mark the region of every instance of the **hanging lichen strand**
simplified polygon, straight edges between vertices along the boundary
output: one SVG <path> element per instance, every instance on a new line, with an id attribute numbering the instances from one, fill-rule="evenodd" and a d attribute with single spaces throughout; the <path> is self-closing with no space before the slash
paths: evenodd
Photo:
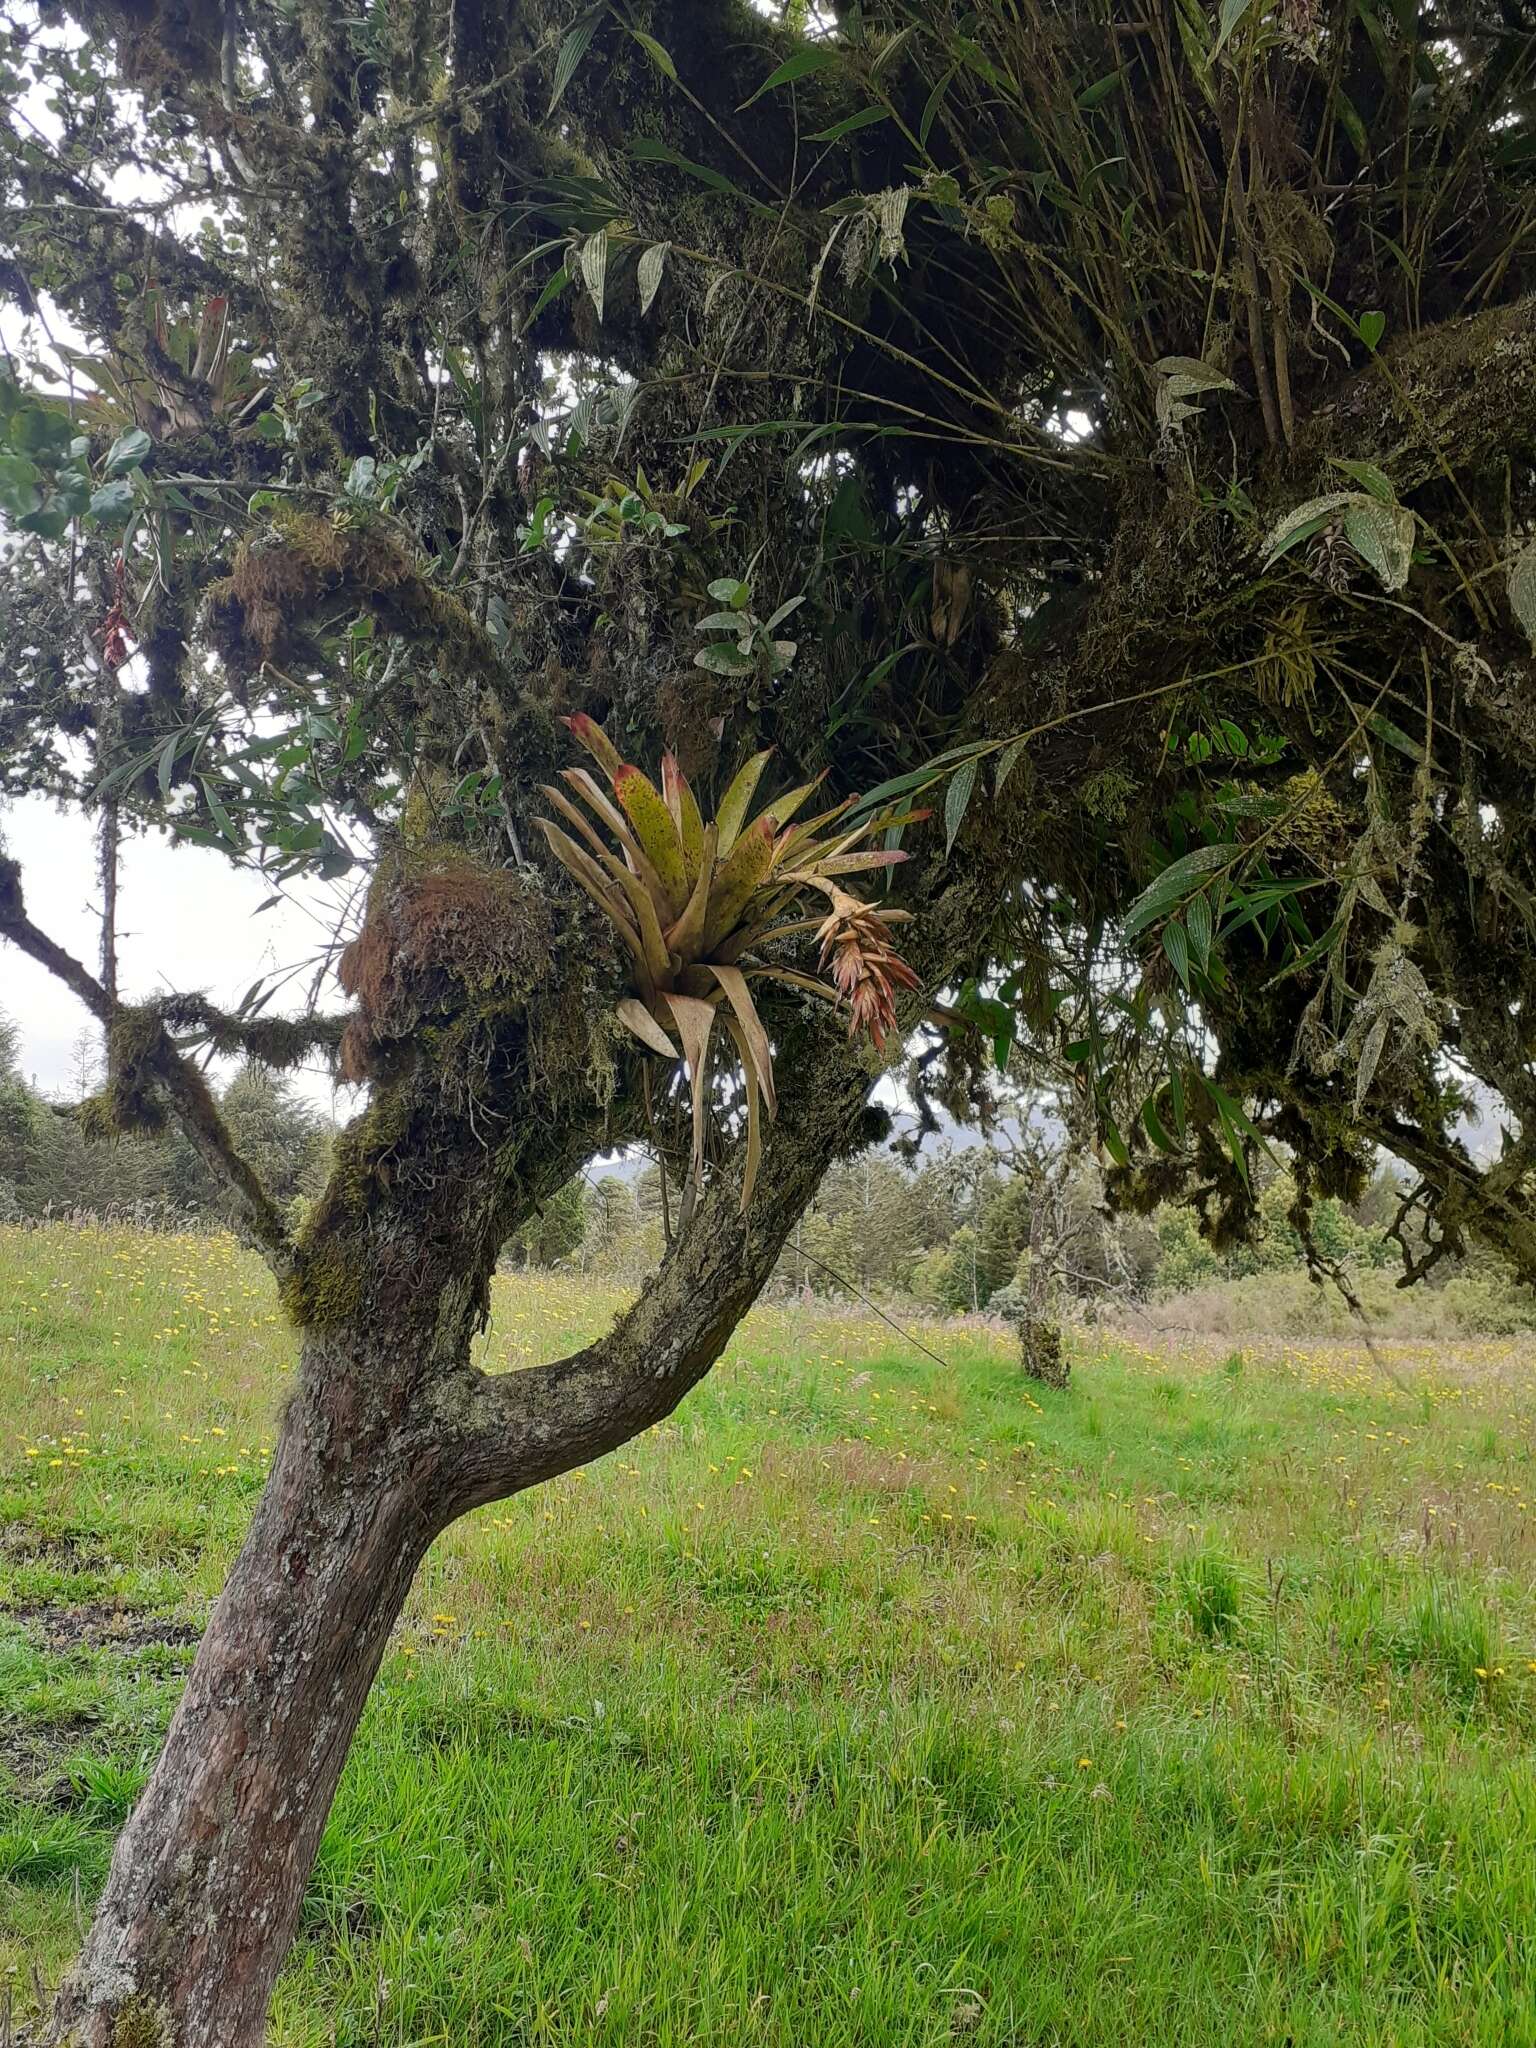
<path id="1" fill-rule="evenodd" d="M 610 782 L 612 800 L 584 767 L 562 771 L 579 804 L 549 784 L 542 793 L 585 843 L 580 845 L 549 818 L 538 822 L 551 851 L 614 926 L 632 963 L 632 991 L 617 1003 L 615 1015 L 646 1048 L 686 1067 L 692 1091 L 692 1171 L 696 1181 L 703 1168 L 714 1025 L 720 1021 L 739 1058 L 748 1119 L 741 1206 L 750 1204 L 761 1154 L 763 1116 L 774 1117 L 777 1108 L 772 1050 L 749 984 L 766 979 L 848 1006 L 850 1037 L 865 1033 L 879 1052 L 896 1022 L 895 993 L 918 988 L 917 976 L 892 947 L 892 931 L 912 913 L 870 905 L 841 886 L 840 877 L 892 868 L 908 857 L 900 848 L 871 849 L 862 844 L 875 834 L 896 834 L 929 812 L 885 806 L 862 809 L 851 796 L 804 822 L 794 822 L 822 785 L 821 775 L 783 794 L 755 817 L 748 814 L 773 750 L 757 752 L 734 776 L 713 819 L 706 823 L 688 781 L 671 752 L 663 754 L 660 791 L 638 766 L 624 761 L 599 724 L 580 713 L 565 721 Z M 820 981 L 783 960 L 786 942 L 813 932 L 832 982 Z M 798 915 L 810 891 L 827 899 L 822 915 Z"/>

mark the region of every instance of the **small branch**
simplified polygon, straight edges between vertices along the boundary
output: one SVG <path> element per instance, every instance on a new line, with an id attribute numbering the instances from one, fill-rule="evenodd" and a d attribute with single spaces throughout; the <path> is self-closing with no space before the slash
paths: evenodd
<path id="1" fill-rule="evenodd" d="M 174 1046 L 158 1010 L 126 1012 L 87 968 L 37 927 L 26 914 L 19 865 L 13 860 L 0 856 L 0 937 L 6 938 L 69 988 L 110 1033 L 128 1015 L 144 1019 L 144 1039 L 133 1047 L 133 1066 L 150 1080 L 168 1104 L 193 1147 L 212 1172 L 229 1186 L 240 1202 L 248 1226 L 279 1277 L 285 1276 L 292 1266 L 293 1244 L 283 1214 L 248 1161 L 235 1147 L 205 1080 Z"/>

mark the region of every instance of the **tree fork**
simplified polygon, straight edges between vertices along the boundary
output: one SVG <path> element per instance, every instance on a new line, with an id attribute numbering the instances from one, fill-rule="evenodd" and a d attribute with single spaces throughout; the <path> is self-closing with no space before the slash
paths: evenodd
<path id="1" fill-rule="evenodd" d="M 765 1158 L 752 1211 L 743 1216 L 734 1174 L 719 1175 L 650 1285 L 608 1336 L 552 1365 L 487 1377 L 469 1361 L 477 1292 L 445 1244 L 405 1326 L 366 1312 L 307 1332 L 300 1381 L 253 1524 L 217 1603 L 153 1775 L 119 1840 L 91 1929 L 56 2005 L 47 2041 L 57 2048 L 257 2048 L 352 1738 L 418 1565 L 436 1534 L 474 1506 L 505 1498 L 618 1446 L 672 1410 L 719 1356 L 833 1157 L 868 1140 L 868 1069 L 818 1021 L 807 1084 L 787 1107 Z"/>

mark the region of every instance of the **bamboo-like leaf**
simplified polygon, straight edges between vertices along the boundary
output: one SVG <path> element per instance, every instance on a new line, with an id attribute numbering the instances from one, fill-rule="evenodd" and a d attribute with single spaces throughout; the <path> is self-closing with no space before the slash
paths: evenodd
<path id="1" fill-rule="evenodd" d="M 1003 751 L 999 759 L 994 779 L 994 796 L 1000 798 L 1007 782 L 1019 760 L 1022 756 L 1028 743 L 1026 738 L 1021 737 L 1012 741 Z"/>
<path id="2" fill-rule="evenodd" d="M 614 793 L 643 852 L 659 878 L 673 919 L 681 913 L 690 895 L 681 836 L 659 791 L 640 768 L 626 763 L 614 774 Z"/>
<path id="3" fill-rule="evenodd" d="M 675 64 L 668 50 L 652 35 L 630 25 L 629 33 L 640 45 L 660 71 L 671 81 L 676 82 L 678 76 Z"/>
<path id="4" fill-rule="evenodd" d="M 704 941 L 706 953 L 738 923 L 751 898 L 770 872 L 774 852 L 775 818 L 766 813 L 755 820 L 738 839 L 728 859 L 719 865 L 711 890 Z"/>
<path id="5" fill-rule="evenodd" d="M 1507 572 L 1507 593 L 1515 616 L 1532 645 L 1536 647 L 1536 542 L 1529 542 L 1509 565 Z"/>
<path id="6" fill-rule="evenodd" d="M 702 949 L 709 896 L 714 874 L 717 826 L 713 822 L 704 832 L 697 872 L 689 899 L 682 913 L 665 933 L 667 948 L 687 963 L 697 960 Z"/>
<path id="7" fill-rule="evenodd" d="M 839 52 L 833 45 L 824 42 L 805 45 L 780 64 L 747 99 L 740 103 L 736 111 L 743 111 L 764 95 L 784 85 L 827 67 L 838 60 Z"/>
<path id="8" fill-rule="evenodd" d="M 952 777 L 947 790 L 944 809 L 946 858 L 951 851 L 963 821 L 975 787 L 979 764 L 974 758 L 961 764 Z"/>
<path id="9" fill-rule="evenodd" d="M 1190 950 L 1188 933 L 1178 919 L 1173 919 L 1164 927 L 1163 936 L 1164 950 L 1182 986 L 1189 990 Z"/>
<path id="10" fill-rule="evenodd" d="M 637 277 L 640 310 L 642 317 L 650 310 L 662 282 L 671 243 L 663 242 L 646 247 L 640 258 L 637 269 Z"/>
<path id="11" fill-rule="evenodd" d="M 1190 899 L 1186 907 L 1185 917 L 1193 958 L 1203 972 L 1208 969 L 1213 932 L 1213 916 L 1210 897 L 1202 892 Z"/>
<path id="12" fill-rule="evenodd" d="M 717 1013 L 709 1003 L 684 995 L 668 993 L 661 998 L 672 1015 L 681 1041 L 689 1076 L 692 1100 L 692 1169 L 695 1180 L 702 1177 L 708 1108 L 708 1066 L 710 1041 Z"/>
<path id="13" fill-rule="evenodd" d="M 1123 926 L 1124 936 L 1131 938 L 1181 903 L 1201 877 L 1230 864 L 1241 851 L 1234 842 L 1199 846 L 1170 863 L 1139 895 L 1126 915 Z"/>
<path id="14" fill-rule="evenodd" d="M 773 1060 L 768 1037 L 741 971 L 735 967 L 709 963 L 711 972 L 729 1001 L 763 1094 L 770 1118 L 776 1115 L 776 1097 Z"/>
<path id="15" fill-rule="evenodd" d="M 663 796 L 682 842 L 685 876 L 690 890 L 699 875 L 704 833 L 703 822 L 696 799 L 674 756 L 668 750 L 662 758 Z"/>
<path id="16" fill-rule="evenodd" d="M 750 1205 L 760 1164 L 762 1147 L 762 1122 L 759 1084 L 751 1062 L 748 1045 L 735 1017 L 727 1015 L 721 1019 L 735 1046 L 742 1063 L 743 1082 L 747 1108 L 746 1154 L 743 1171 L 741 1211 L 744 1215 Z"/>
<path id="17" fill-rule="evenodd" d="M 722 859 L 729 855 L 744 823 L 753 796 L 772 753 L 771 747 L 751 757 L 734 776 L 717 809 L 716 816 L 719 855 Z"/>
<path id="18" fill-rule="evenodd" d="M 584 712 L 565 717 L 562 721 L 581 745 L 590 753 L 611 780 L 624 763 L 621 755 L 600 724 Z"/>
<path id="19" fill-rule="evenodd" d="M 633 997 L 625 997 L 616 1005 L 615 1014 L 637 1038 L 649 1048 L 675 1060 L 681 1057 L 680 1052 L 647 1008 Z"/>
<path id="20" fill-rule="evenodd" d="M 602 9 L 594 9 L 570 30 L 563 41 L 556 62 L 548 112 L 554 112 L 590 45 Z"/>
<path id="21" fill-rule="evenodd" d="M 602 323 L 609 249 L 608 229 L 602 228 L 587 237 L 580 248 L 578 260 L 582 275 L 590 293 L 598 322 Z"/>

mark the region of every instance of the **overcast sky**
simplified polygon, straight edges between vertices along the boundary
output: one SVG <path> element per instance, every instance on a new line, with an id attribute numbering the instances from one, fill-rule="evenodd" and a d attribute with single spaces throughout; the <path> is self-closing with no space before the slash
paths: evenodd
<path id="1" fill-rule="evenodd" d="M 202 991 L 225 1008 L 236 1005 L 258 977 L 311 963 L 270 1006 L 287 1012 L 301 1007 L 311 988 L 315 960 L 336 925 L 345 885 L 294 890 L 288 900 L 259 913 L 259 907 L 273 892 L 270 885 L 207 849 L 171 846 L 163 837 L 135 837 L 124 842 L 119 903 L 120 988 L 128 1000 L 167 991 Z M 20 862 L 29 915 L 52 939 L 95 968 L 100 949 L 99 897 L 91 823 L 78 814 L 63 814 L 39 797 L 0 805 L 0 833 L 9 852 Z M 75 1082 L 77 1040 L 93 1023 L 75 996 L 14 947 L 0 939 L 0 1006 L 21 1028 L 23 1072 L 46 1093 L 69 1093 Z M 313 1098 L 330 1105 L 331 1084 L 320 1066 L 296 1077 Z M 322 991 L 322 1007 L 340 1008 L 342 999 L 332 980 Z"/>

